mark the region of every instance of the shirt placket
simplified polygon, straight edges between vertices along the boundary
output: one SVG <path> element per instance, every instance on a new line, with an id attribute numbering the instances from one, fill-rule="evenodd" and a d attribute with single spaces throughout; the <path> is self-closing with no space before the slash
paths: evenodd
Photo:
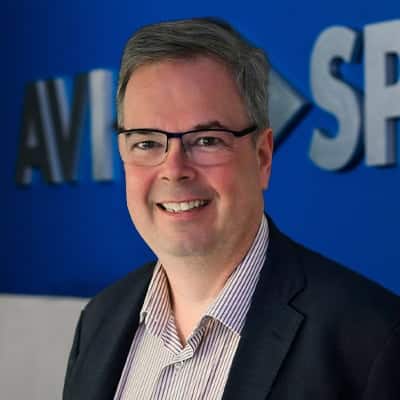
<path id="1" fill-rule="evenodd" d="M 171 314 L 167 323 L 161 335 L 161 339 L 166 349 L 170 352 L 171 356 L 165 364 L 161 371 L 157 386 L 154 391 L 152 398 L 159 399 L 161 394 L 160 387 L 168 387 L 168 392 L 163 394 L 163 398 L 178 399 L 187 399 L 191 392 L 190 388 L 191 382 L 186 382 L 184 376 L 184 368 L 189 367 L 194 357 L 197 349 L 200 344 L 206 330 L 208 321 L 204 321 L 197 327 L 189 338 L 185 347 L 182 349 L 177 331 L 173 314 Z M 186 388 L 185 392 L 181 388 Z"/>

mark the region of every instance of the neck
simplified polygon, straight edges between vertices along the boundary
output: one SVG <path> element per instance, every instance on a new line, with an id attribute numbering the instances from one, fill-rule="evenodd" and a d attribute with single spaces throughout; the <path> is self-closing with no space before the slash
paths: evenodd
<path id="1" fill-rule="evenodd" d="M 173 263 L 162 263 L 169 281 L 173 304 L 180 301 L 190 306 L 205 304 L 209 304 L 213 301 L 220 291 L 240 260 L 233 262 L 222 264 L 222 260 L 196 259 L 177 260 Z"/>
<path id="2" fill-rule="evenodd" d="M 215 267 L 222 264 L 214 263 L 209 263 L 204 260 L 185 260 L 184 264 L 177 262 L 170 264 L 162 263 L 168 279 L 170 291 L 171 306 L 174 314 L 177 333 L 182 345 L 185 346 L 188 338 L 194 330 L 209 307 L 215 299 L 236 267 L 236 263 L 231 263 L 223 268 L 217 268 Z"/>

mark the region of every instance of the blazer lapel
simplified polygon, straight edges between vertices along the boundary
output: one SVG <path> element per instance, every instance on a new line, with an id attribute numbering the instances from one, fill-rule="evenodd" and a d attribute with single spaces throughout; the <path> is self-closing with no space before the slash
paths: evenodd
<path id="1" fill-rule="evenodd" d="M 252 304 L 248 313 L 242 335 L 231 369 L 224 393 L 223 400 L 229 400 L 250 399 L 254 400 L 265 399 L 270 392 L 274 381 L 300 327 L 304 317 L 290 306 L 290 301 L 304 286 L 304 275 L 293 255 L 291 242 L 279 232 L 269 219 L 270 239 L 266 262 L 261 273 L 259 282 L 253 297 Z"/>
<path id="2" fill-rule="evenodd" d="M 153 269 L 149 266 L 145 276 L 138 281 L 129 282 L 126 286 L 130 292 L 123 291 L 126 296 L 121 296 L 124 300 L 119 302 L 117 301 L 97 330 L 87 349 L 77 361 L 75 368 L 79 373 L 72 377 L 74 384 L 69 398 L 87 400 L 112 400 L 121 376 L 133 338 L 138 326 L 140 311 L 151 275 Z"/>

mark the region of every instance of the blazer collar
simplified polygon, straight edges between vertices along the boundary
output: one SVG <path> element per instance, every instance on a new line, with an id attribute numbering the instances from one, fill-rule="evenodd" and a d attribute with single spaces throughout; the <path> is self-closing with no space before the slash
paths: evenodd
<path id="1" fill-rule="evenodd" d="M 304 288 L 305 283 L 304 275 L 293 251 L 293 243 L 286 237 L 280 233 L 269 218 L 270 234 L 270 240 L 265 264 L 261 272 L 260 278 L 246 320 L 239 345 L 233 361 L 224 394 L 223 400 L 231 400 L 248 399 L 257 400 L 265 399 L 270 391 L 279 370 L 294 340 L 303 320 L 303 316 L 290 305 L 291 299 Z"/>

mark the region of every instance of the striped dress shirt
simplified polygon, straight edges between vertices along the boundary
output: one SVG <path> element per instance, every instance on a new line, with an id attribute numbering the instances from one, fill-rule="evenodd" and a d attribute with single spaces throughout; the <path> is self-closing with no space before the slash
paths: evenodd
<path id="1" fill-rule="evenodd" d="M 165 399 L 176 400 L 221 399 L 233 359 L 240 340 L 241 333 L 261 269 L 265 261 L 269 235 L 267 219 L 263 216 L 259 229 L 250 249 L 244 258 L 231 275 L 219 294 L 203 316 L 183 347 L 178 336 L 171 306 L 167 277 L 160 262 L 155 269 L 140 314 L 139 326 L 134 337 L 115 396 L 113 400 L 152 400 Z"/>

